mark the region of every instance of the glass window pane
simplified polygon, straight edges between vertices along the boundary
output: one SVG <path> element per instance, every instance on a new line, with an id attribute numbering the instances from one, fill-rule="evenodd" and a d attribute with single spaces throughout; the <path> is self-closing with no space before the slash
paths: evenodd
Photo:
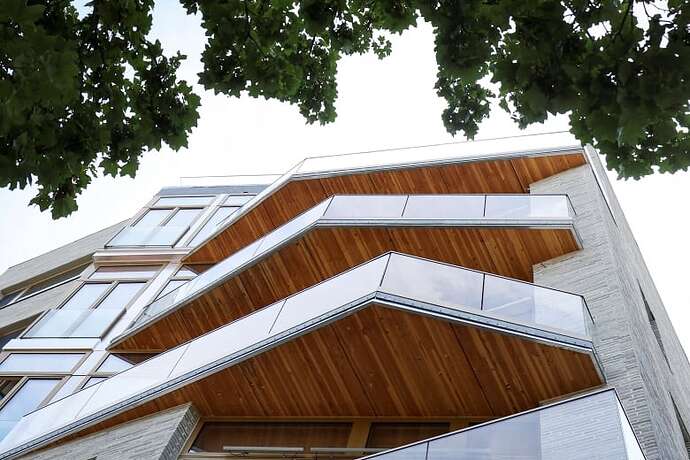
<path id="1" fill-rule="evenodd" d="M 165 225 L 167 227 L 173 227 L 188 228 L 191 223 L 198 217 L 201 212 L 201 209 L 179 209 L 173 216 Z"/>
<path id="2" fill-rule="evenodd" d="M 183 234 L 187 231 L 187 227 L 157 227 L 126 227 L 119 233 L 108 243 L 108 247 L 129 246 L 171 246 L 177 242 Z"/>
<path id="3" fill-rule="evenodd" d="M 183 277 L 184 278 L 193 278 L 197 276 L 198 274 L 197 269 L 194 268 L 190 266 L 182 266 L 177 272 L 175 275 L 175 278 Z"/>
<path id="4" fill-rule="evenodd" d="M 170 280 L 166 285 L 162 291 L 160 292 L 156 298 L 156 300 L 183 285 L 187 283 L 189 281 L 187 280 Z"/>
<path id="5" fill-rule="evenodd" d="M 17 292 L 9 294 L 8 294 L 0 298 L 0 309 L 5 307 L 12 303 L 18 296 L 21 292 Z"/>
<path id="6" fill-rule="evenodd" d="M 414 423 L 410 422 L 400 423 L 395 423 L 384 422 L 380 423 L 372 423 L 366 445 L 367 448 L 392 448 L 408 444 L 430 438 L 445 433 L 449 431 L 449 423 Z"/>
<path id="7" fill-rule="evenodd" d="M 163 221 L 168 217 L 172 210 L 168 209 L 150 209 L 131 227 L 140 228 L 148 228 L 153 227 L 160 226 Z"/>
<path id="8" fill-rule="evenodd" d="M 130 302 L 146 283 L 119 283 L 99 304 L 97 308 L 98 310 L 107 309 L 114 309 L 121 310 Z"/>
<path id="9" fill-rule="evenodd" d="M 407 195 L 391 195 L 389 196 L 373 195 L 342 196 L 335 196 L 324 215 L 327 218 L 394 218 L 401 217 L 407 200 Z"/>
<path id="10" fill-rule="evenodd" d="M 546 196 L 542 195 L 488 195 L 486 203 L 486 217 L 499 218 L 542 218 L 569 217 L 569 210 L 567 198 L 561 195 Z"/>
<path id="11" fill-rule="evenodd" d="M 213 233 L 219 223 L 240 208 L 232 207 L 222 207 L 217 209 L 208 221 L 204 225 L 190 243 L 190 246 L 195 246 L 200 243 Z"/>
<path id="12" fill-rule="evenodd" d="M 0 410 L 0 437 L 4 437 L 11 429 L 18 420 L 28 413 L 36 409 L 39 405 L 59 383 L 61 379 L 28 379 L 22 386 Z"/>
<path id="13" fill-rule="evenodd" d="M 486 275 L 483 309 L 510 319 L 525 322 L 530 322 L 587 336 L 587 330 L 583 300 L 578 296 L 517 281 Z"/>
<path id="14" fill-rule="evenodd" d="M 0 338 L 0 349 L 6 345 L 9 341 L 16 338 L 21 334 L 24 329 L 19 329 L 8 333 L 1 337 Z"/>
<path id="15" fill-rule="evenodd" d="M 32 338 L 48 338 L 69 337 L 68 332 L 77 324 L 81 322 L 83 318 L 89 315 L 92 310 L 70 310 L 61 309 L 49 311 L 25 334 L 25 337 Z"/>
<path id="16" fill-rule="evenodd" d="M 13 353 L 0 363 L 0 372 L 7 372 L 9 373 L 22 372 L 68 373 L 74 368 L 84 355 L 80 353 Z"/>
<path id="17" fill-rule="evenodd" d="M 457 195 L 453 196 L 441 195 L 411 195 L 405 207 L 404 217 L 413 218 L 481 218 L 484 214 L 484 195 Z"/>
<path id="18" fill-rule="evenodd" d="M 158 266 L 128 266 L 124 267 L 118 266 L 103 266 L 105 267 L 100 267 L 88 278 L 94 280 L 117 280 L 140 279 L 148 279 L 154 277 L 160 267 Z"/>
<path id="19" fill-rule="evenodd" d="M 302 423 L 290 422 L 207 422 L 203 427 L 192 446 L 189 452 L 223 452 L 226 447 L 302 447 L 306 453 L 312 447 L 346 447 L 351 428 L 351 423 L 332 423 L 306 422 Z"/>
<path id="20" fill-rule="evenodd" d="M 223 204 L 225 206 L 241 207 L 242 206 L 253 198 L 253 196 L 241 195 L 243 196 L 228 196 Z"/>
<path id="21" fill-rule="evenodd" d="M 441 306 L 455 308 L 460 307 L 474 309 L 481 309 L 483 274 L 453 266 L 407 256 L 392 254 L 390 262 L 382 283 L 382 290 L 392 294 Z"/>
<path id="22" fill-rule="evenodd" d="M 84 284 L 79 289 L 62 307 L 62 309 L 69 310 L 82 310 L 91 307 L 98 298 L 109 288 L 110 284 L 108 283 L 95 283 L 91 284 Z"/>
<path id="23" fill-rule="evenodd" d="M 91 386 L 101 382 L 107 380 L 108 377 L 90 377 L 86 382 L 82 388 L 87 388 Z"/>
<path id="24" fill-rule="evenodd" d="M 103 309 L 100 308 L 95 310 L 90 310 L 79 322 L 77 326 L 68 336 L 72 338 L 101 338 L 115 320 L 121 315 L 122 310 L 113 308 Z"/>
<path id="25" fill-rule="evenodd" d="M 216 197 L 212 196 L 178 196 L 176 197 L 162 197 L 158 199 L 154 206 L 159 207 L 165 206 L 167 207 L 190 206 L 206 206 Z"/>
<path id="26" fill-rule="evenodd" d="M 112 354 L 108 356 L 98 368 L 96 372 L 101 373 L 117 373 L 132 367 L 132 364 Z"/>

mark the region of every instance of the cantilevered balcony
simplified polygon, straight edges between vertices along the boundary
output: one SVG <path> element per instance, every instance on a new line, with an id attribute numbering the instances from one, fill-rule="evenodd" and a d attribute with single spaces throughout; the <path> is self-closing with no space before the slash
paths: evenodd
<path id="1" fill-rule="evenodd" d="M 402 254 L 387 254 L 273 304 L 25 416 L 0 444 L 0 458 L 10 458 L 70 435 L 80 435 L 155 412 L 190 402 L 206 417 L 286 417 L 290 418 L 399 417 L 434 419 L 441 417 L 472 417 L 487 420 L 535 408 L 545 401 L 600 386 L 603 382 L 591 343 L 591 318 L 581 297 Z"/>
<path id="2" fill-rule="evenodd" d="M 581 145 L 570 145 L 573 138 L 557 134 L 523 137 L 517 147 L 514 139 L 500 139 L 462 144 L 450 144 L 328 157 L 308 158 L 280 177 L 225 221 L 220 223 L 216 231 L 187 257 L 184 262 L 194 264 L 212 264 L 220 261 L 333 195 L 360 194 L 376 195 L 399 194 L 528 193 L 530 184 L 550 176 L 586 164 Z"/>
<path id="3" fill-rule="evenodd" d="M 396 251 L 530 281 L 533 265 L 579 249 L 578 240 L 573 225 L 573 211 L 566 195 L 349 195 L 332 197 L 217 264 L 192 281 L 152 303 L 126 332 L 115 340 L 110 349 L 116 350 L 161 351 L 189 340 L 279 299 L 288 296 L 389 251 Z"/>
<path id="4" fill-rule="evenodd" d="M 499 459 L 562 460 L 583 460 L 596 459 L 619 460 L 644 460 L 644 456 L 614 390 L 607 390 L 576 398 L 470 428 L 367 457 L 366 460 L 491 460 Z"/>

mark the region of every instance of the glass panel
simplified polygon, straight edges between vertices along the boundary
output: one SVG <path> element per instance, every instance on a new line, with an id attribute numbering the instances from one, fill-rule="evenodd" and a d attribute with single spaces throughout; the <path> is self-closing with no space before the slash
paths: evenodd
<path id="1" fill-rule="evenodd" d="M 90 377 L 86 382 L 82 388 L 87 388 L 91 386 L 99 383 L 103 381 L 107 380 L 108 377 Z"/>
<path id="2" fill-rule="evenodd" d="M 132 300 L 141 289 L 145 283 L 120 283 L 97 305 L 97 310 L 110 309 L 114 309 L 121 310 Z"/>
<path id="3" fill-rule="evenodd" d="M 84 318 L 94 311 L 90 310 L 69 310 L 61 309 L 49 311 L 28 331 L 25 337 L 32 338 L 52 338 L 69 337 L 68 332 Z"/>
<path id="4" fill-rule="evenodd" d="M 198 269 L 191 267 L 193 266 L 183 266 L 175 273 L 175 278 L 181 277 L 188 278 L 192 278 L 196 277 L 199 273 L 196 270 Z"/>
<path id="5" fill-rule="evenodd" d="M 20 379 L 19 377 L 14 378 L 12 377 L 5 377 L 0 379 L 0 399 L 4 398 L 16 385 Z"/>
<path id="6" fill-rule="evenodd" d="M 172 210 L 168 209 L 150 209 L 131 227 L 138 228 L 149 228 L 158 226 L 168 217 Z"/>
<path id="7" fill-rule="evenodd" d="M 73 331 L 68 336 L 72 338 L 98 338 L 102 337 L 112 324 L 121 314 L 123 310 L 109 308 L 105 309 L 99 308 L 100 309 L 88 311 L 88 313 Z"/>
<path id="8" fill-rule="evenodd" d="M 492 313 L 507 317 L 512 320 L 534 323 L 575 333 L 582 336 L 587 336 L 587 331 L 584 306 L 581 297 L 563 292 L 540 287 L 529 284 L 487 275 L 485 281 L 485 287 L 483 309 Z"/>
<path id="9" fill-rule="evenodd" d="M 169 226 L 161 227 L 145 227 L 127 227 L 117 234 L 109 244 L 108 242 L 108 247 L 123 246 L 172 246 L 179 240 L 183 233 L 187 231 L 188 227 L 173 227 Z"/>
<path id="10" fill-rule="evenodd" d="M 410 195 L 409 199 L 405 208 L 404 216 L 411 218 L 481 218 L 484 214 L 484 207 L 485 195 L 457 195 L 453 196 L 443 195 Z"/>
<path id="11" fill-rule="evenodd" d="M 346 447 L 351 428 L 351 423 L 287 422 L 207 422 L 202 427 L 189 452 L 214 452 L 223 453 L 229 447 L 303 447 L 306 453 L 312 447 Z"/>
<path id="12" fill-rule="evenodd" d="M 0 431 L 0 436 L 4 437 L 14 424 L 25 415 L 35 409 L 48 395 L 60 381 L 59 379 L 29 379 L 24 384 L 0 410 L 0 421 L 3 422 Z"/>
<path id="13" fill-rule="evenodd" d="M 412 443 L 440 435 L 449 431 L 449 423 L 414 423 L 410 422 L 402 423 L 395 423 L 381 422 L 379 423 L 372 423 L 366 445 L 367 448 L 392 448 Z"/>
<path id="14" fill-rule="evenodd" d="M 387 452 L 376 456 L 375 458 L 383 460 L 424 460 L 426 459 L 428 443 L 421 443 L 390 452 Z"/>
<path id="15" fill-rule="evenodd" d="M 17 372 L 33 372 L 56 373 L 68 373 L 74 368 L 84 355 L 80 353 L 13 353 L 0 363 L 0 372 L 16 373 Z"/>
<path id="16" fill-rule="evenodd" d="M 98 368 L 96 372 L 101 373 L 117 373 L 130 368 L 132 364 L 112 354 L 108 356 Z"/>
<path id="17" fill-rule="evenodd" d="M 392 254 L 390 262 L 382 283 L 382 290 L 386 292 L 415 300 L 425 301 L 436 305 L 454 308 L 460 308 L 481 309 L 482 283 L 483 274 L 453 266 L 416 258 Z"/>
<path id="18" fill-rule="evenodd" d="M 165 223 L 165 227 L 181 227 L 188 228 L 193 221 L 198 217 L 202 210 L 200 209 L 179 209 L 173 216 L 169 221 Z"/>
<path id="19" fill-rule="evenodd" d="M 154 206 L 161 207 L 165 206 L 167 207 L 190 206 L 206 206 L 216 197 L 212 196 L 185 196 L 169 197 L 165 196 L 158 199 Z"/>
<path id="20" fill-rule="evenodd" d="M 204 240 L 214 232 L 220 222 L 234 213 L 239 208 L 235 207 L 221 207 L 216 210 L 208 221 L 203 226 L 189 244 L 191 246 L 196 246 Z"/>
<path id="21" fill-rule="evenodd" d="M 283 308 L 279 315 L 270 334 L 276 334 L 318 317 L 342 306 L 375 292 L 378 288 L 389 257 L 383 256 L 325 281 L 299 293 L 287 299 Z"/>
<path id="22" fill-rule="evenodd" d="M 241 207 L 242 206 L 253 198 L 253 196 L 243 195 L 239 196 L 228 196 L 223 204 L 225 206 Z"/>
<path id="23" fill-rule="evenodd" d="M 2 349 L 9 341 L 14 339 L 18 337 L 22 332 L 24 330 L 23 328 L 8 333 L 0 337 L 0 349 Z"/>
<path id="24" fill-rule="evenodd" d="M 407 195 L 392 195 L 388 196 L 374 195 L 359 195 L 345 196 L 341 195 L 333 197 L 330 205 L 324 215 L 327 218 L 398 218 L 402 216 L 407 199 Z"/>
<path id="25" fill-rule="evenodd" d="M 117 266 L 107 266 L 105 267 L 100 267 L 88 278 L 94 280 L 117 280 L 140 279 L 148 279 L 154 277 L 160 267 L 158 266 L 129 266 L 125 267 Z"/>
<path id="26" fill-rule="evenodd" d="M 163 290 L 159 293 L 156 299 L 160 298 L 172 291 L 185 284 L 189 281 L 187 280 L 170 280 L 166 285 Z"/>
<path id="27" fill-rule="evenodd" d="M 285 301 L 280 301 L 209 333 L 202 336 L 190 342 L 187 351 L 176 365 L 170 377 L 173 378 L 191 371 L 205 365 L 227 357 L 259 342 L 269 337 L 269 330 Z"/>
<path id="28" fill-rule="evenodd" d="M 62 307 L 63 310 L 80 310 L 87 309 L 92 306 L 97 299 L 109 288 L 110 284 L 108 283 L 92 283 L 82 285 L 79 289 Z"/>
<path id="29" fill-rule="evenodd" d="M 486 217 L 495 218 L 566 218 L 570 216 L 567 198 L 561 195 L 547 196 L 541 195 L 488 195 L 486 203 Z"/>

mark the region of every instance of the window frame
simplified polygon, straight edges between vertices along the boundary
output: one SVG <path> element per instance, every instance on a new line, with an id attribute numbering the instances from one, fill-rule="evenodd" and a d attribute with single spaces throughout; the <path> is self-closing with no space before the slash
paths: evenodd
<path id="1" fill-rule="evenodd" d="M 45 376 L 58 376 L 71 375 L 84 363 L 91 353 L 91 350 L 58 350 L 52 349 L 48 350 L 38 349 L 24 349 L 20 350 L 0 351 L 0 364 L 7 360 L 11 355 L 28 354 L 39 354 L 43 355 L 58 354 L 78 354 L 82 355 L 81 357 L 72 368 L 63 372 L 43 372 L 39 371 L 29 372 L 25 371 L 13 372 L 8 372 L 0 370 L 0 378 L 7 377 L 31 377 L 36 376 L 40 377 Z"/>
<path id="2" fill-rule="evenodd" d="M 15 296 L 11 301 L 4 305 L 0 306 L 0 310 L 4 309 L 13 305 L 41 294 L 55 288 L 81 278 L 90 264 L 86 263 L 74 267 L 60 272 L 48 277 L 36 280 L 22 288 L 15 290 L 3 295 L 0 299 L 13 295 Z M 58 281 L 43 288 L 35 292 L 28 293 L 34 286 L 66 274 L 81 269 L 79 272 L 65 279 Z"/>

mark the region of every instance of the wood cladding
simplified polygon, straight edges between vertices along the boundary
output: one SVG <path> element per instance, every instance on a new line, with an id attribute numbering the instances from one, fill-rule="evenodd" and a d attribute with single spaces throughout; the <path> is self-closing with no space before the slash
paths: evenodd
<path id="1" fill-rule="evenodd" d="M 305 418 L 334 419 L 368 417 L 412 418 L 416 420 L 470 417 L 491 418 L 509 415 L 536 407 L 543 401 L 592 388 L 602 384 L 590 354 L 548 345 L 490 330 L 374 305 L 353 314 L 125 412 L 80 433 L 93 432 L 165 409 L 190 402 L 206 417 L 250 418 L 254 420 L 277 418 Z"/>
<path id="2" fill-rule="evenodd" d="M 586 163 L 584 155 L 579 153 L 534 157 L 525 157 L 502 160 L 492 160 L 389 170 L 365 173 L 347 174 L 323 178 L 293 180 L 274 193 L 236 222 L 192 253 L 186 258 L 185 263 L 215 263 L 223 259 L 327 198 L 337 194 L 447 194 L 470 193 L 528 193 L 529 184 L 566 170 Z"/>
<path id="3" fill-rule="evenodd" d="M 148 326 L 123 342 L 112 347 L 114 351 L 156 352 L 168 349 L 226 324 L 249 313 L 302 290 L 389 251 L 396 251 L 519 279 L 532 281 L 532 265 L 577 250 L 577 243 L 571 231 L 564 229 L 434 227 L 390 227 L 384 228 L 338 227 L 328 228 L 320 227 L 309 232 L 191 302 Z"/>

